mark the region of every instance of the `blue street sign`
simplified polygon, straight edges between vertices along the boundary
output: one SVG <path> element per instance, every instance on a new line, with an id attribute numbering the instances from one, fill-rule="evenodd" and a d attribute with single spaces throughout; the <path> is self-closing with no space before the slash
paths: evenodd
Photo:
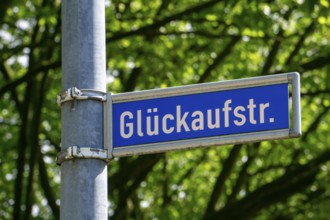
<path id="1" fill-rule="evenodd" d="M 238 89 L 227 91 L 212 92 L 163 98 L 158 98 L 146 100 L 129 102 L 119 103 L 113 105 L 113 148 L 124 146 L 154 143 L 160 142 L 190 139 L 222 135 L 282 129 L 289 128 L 288 88 L 288 84 L 279 84 L 249 88 Z"/>
<path id="2" fill-rule="evenodd" d="M 114 156 L 120 156 L 167 151 L 173 149 L 178 149 L 255 141 L 293 137 L 300 136 L 299 74 L 294 73 L 271 76 L 203 84 L 197 85 L 154 90 L 131 93 L 112 95 L 111 113 L 112 117 L 112 152 Z M 290 114 L 293 114 L 292 127 L 290 129 Z M 292 91 L 292 101 L 290 101 L 289 91 Z M 292 103 L 292 112 L 290 113 L 290 103 Z"/>

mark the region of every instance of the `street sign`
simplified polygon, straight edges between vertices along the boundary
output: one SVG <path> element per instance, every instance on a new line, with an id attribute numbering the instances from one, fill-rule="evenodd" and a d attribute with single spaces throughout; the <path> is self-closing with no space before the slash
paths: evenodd
<path id="1" fill-rule="evenodd" d="M 275 75 L 211 83 L 192 85 L 119 94 L 108 95 L 109 100 L 106 109 L 106 134 L 105 143 L 108 147 L 111 155 L 115 157 L 162 152 L 173 150 L 229 144 L 296 137 L 301 134 L 300 123 L 300 106 L 299 73 L 288 73 Z"/>

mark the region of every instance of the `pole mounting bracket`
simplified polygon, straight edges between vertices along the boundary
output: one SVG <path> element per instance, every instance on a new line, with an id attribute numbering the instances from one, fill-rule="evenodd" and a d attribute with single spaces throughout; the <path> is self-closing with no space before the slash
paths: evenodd
<path id="1" fill-rule="evenodd" d="M 75 146 L 71 146 L 64 150 L 63 150 L 57 154 L 56 163 L 60 166 L 64 161 L 84 158 L 93 159 L 99 159 L 104 161 L 107 163 L 109 163 L 111 159 L 112 158 L 108 158 L 108 154 L 107 150 L 103 149 L 93 148 L 88 148 Z"/>
<path id="2" fill-rule="evenodd" d="M 79 89 L 75 87 L 72 87 L 63 92 L 59 95 L 57 97 L 57 103 L 61 108 L 62 103 L 69 101 L 84 100 L 90 99 L 94 100 L 103 101 L 101 102 L 106 101 L 106 93 L 105 93 L 101 91 L 89 89 Z M 96 93 L 96 95 L 91 95 L 87 93 Z"/>

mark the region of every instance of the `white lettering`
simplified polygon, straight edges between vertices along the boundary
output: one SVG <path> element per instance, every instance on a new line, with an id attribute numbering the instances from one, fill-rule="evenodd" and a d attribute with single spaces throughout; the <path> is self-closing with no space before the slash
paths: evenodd
<path id="1" fill-rule="evenodd" d="M 196 111 L 192 113 L 192 117 L 197 117 L 197 118 L 193 120 L 191 126 L 192 130 L 196 131 L 199 130 L 204 130 L 204 117 L 203 112 L 199 111 Z"/>
<path id="2" fill-rule="evenodd" d="M 133 119 L 133 114 L 131 112 L 127 111 L 126 111 L 122 113 L 120 117 L 120 135 L 124 138 L 130 138 L 133 134 L 133 123 L 131 122 L 127 123 L 125 122 L 125 118 Z M 126 134 L 125 131 L 125 127 L 128 128 L 128 132 Z"/>
<path id="3" fill-rule="evenodd" d="M 244 114 L 238 112 L 244 112 L 245 110 L 246 109 L 242 106 L 237 106 L 234 110 L 234 116 L 241 119 L 240 121 L 238 120 L 234 120 L 234 124 L 238 126 L 241 126 L 245 124 L 246 120 L 246 118 Z"/>
<path id="4" fill-rule="evenodd" d="M 138 110 L 137 113 L 137 132 L 138 136 L 143 137 L 144 135 L 142 131 L 142 117 L 141 110 Z"/>
<path id="5" fill-rule="evenodd" d="M 269 107 L 270 106 L 269 103 L 261 103 L 259 106 L 260 112 L 260 116 L 259 114 L 260 118 L 260 123 L 263 124 L 265 119 L 264 118 L 264 113 L 265 109 Z"/>
<path id="6" fill-rule="evenodd" d="M 177 106 L 176 107 L 176 129 L 178 133 L 181 132 L 181 127 L 183 126 L 185 131 L 190 131 L 190 130 L 185 120 L 186 120 L 187 116 L 188 116 L 189 112 L 185 112 L 182 117 L 181 114 L 181 106 L 179 105 Z"/>
<path id="7" fill-rule="evenodd" d="M 152 116 L 147 116 L 146 119 L 146 127 L 147 133 L 149 136 L 158 135 L 159 133 L 159 122 L 158 124 L 159 117 L 158 115 L 154 115 L 153 118 L 153 122 L 154 126 L 153 127 L 153 131 L 151 127 L 152 127 Z M 148 109 L 148 113 L 157 113 L 158 109 L 156 108 L 152 109 L 154 110 Z"/>
<path id="8" fill-rule="evenodd" d="M 167 125 L 167 121 L 170 120 L 174 120 L 174 116 L 171 114 L 166 114 L 162 119 L 162 129 L 164 133 L 169 134 L 173 132 L 174 131 L 174 127 L 168 127 Z"/>
<path id="9" fill-rule="evenodd" d="M 215 109 L 215 121 L 216 122 L 212 123 L 213 119 L 212 121 L 212 110 L 210 109 L 207 110 L 207 120 L 208 128 L 210 129 L 219 128 L 220 126 L 220 109 L 216 108 L 218 109 Z"/>
<path id="10" fill-rule="evenodd" d="M 166 114 L 165 108 L 158 112 L 159 108 L 151 107 L 138 109 L 133 112 L 129 111 L 123 111 L 120 116 L 119 128 L 120 136 L 125 139 L 132 138 L 139 138 L 148 136 L 167 135 L 174 133 L 201 131 L 205 129 L 219 129 L 220 134 L 221 133 L 220 129 L 224 130 L 229 127 L 236 126 L 245 126 L 247 123 L 252 124 L 257 124 L 274 123 L 275 119 L 266 115 L 268 109 L 270 109 L 270 102 L 261 103 L 250 97 L 247 104 L 243 105 L 240 105 L 231 99 L 224 100 L 224 102 L 218 104 L 218 106 L 208 109 L 204 106 L 199 109 L 191 109 L 190 111 L 183 111 L 181 105 L 175 105 L 175 114 L 173 105 Z"/>
<path id="11" fill-rule="evenodd" d="M 249 99 L 249 105 L 247 107 L 249 110 L 249 120 L 251 124 L 256 124 L 257 122 L 254 118 L 254 110 L 256 107 L 256 105 L 254 103 L 254 99 Z"/>
<path id="12" fill-rule="evenodd" d="M 224 104 L 224 108 L 222 109 L 224 112 L 224 119 L 225 127 L 229 127 L 229 110 L 230 112 L 232 108 L 230 107 L 229 106 L 230 103 L 231 105 L 232 101 L 231 99 L 228 100 L 226 100 Z"/>

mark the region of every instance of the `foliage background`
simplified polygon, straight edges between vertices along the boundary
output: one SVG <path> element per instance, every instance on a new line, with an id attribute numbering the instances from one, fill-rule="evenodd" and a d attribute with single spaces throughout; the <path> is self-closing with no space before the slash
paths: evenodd
<path id="1" fill-rule="evenodd" d="M 168 0 L 143 1 L 139 0 L 106 0 L 107 66 L 108 90 L 116 93 L 232 79 L 297 71 L 301 73 L 303 135 L 300 139 L 267 142 L 193 150 L 118 159 L 112 161 L 109 167 L 109 216 L 113 219 L 323 219 L 328 219 L 330 188 L 329 182 L 330 156 L 329 146 L 330 96 L 329 0 L 310 1 L 304 0 L 247 1 L 187 0 L 178 1 Z M 59 169 L 54 160 L 60 148 L 60 110 L 56 104 L 56 96 L 61 90 L 61 0 L 1 0 L 0 8 L 0 137 L 0 219 L 59 219 L 59 196 L 60 178 Z"/>

